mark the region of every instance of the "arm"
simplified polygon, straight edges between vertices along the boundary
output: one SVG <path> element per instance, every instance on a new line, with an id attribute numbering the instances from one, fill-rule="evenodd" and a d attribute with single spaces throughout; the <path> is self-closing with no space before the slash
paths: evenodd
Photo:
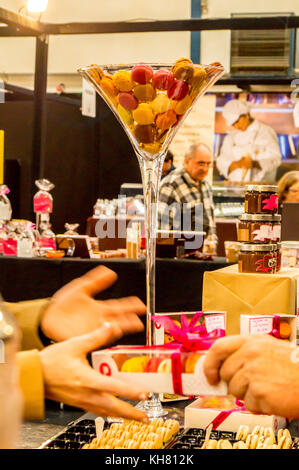
<path id="1" fill-rule="evenodd" d="M 175 202 L 175 194 L 174 189 L 172 185 L 168 183 L 162 184 L 159 190 L 158 203 L 158 228 L 161 230 L 172 230 L 174 226 L 174 222 L 175 212 L 170 206 Z"/>
<path id="2" fill-rule="evenodd" d="M 273 171 L 277 169 L 281 162 L 281 154 L 277 136 L 275 132 L 271 127 L 264 125 L 261 129 L 258 135 L 256 149 L 256 155 L 253 161 L 257 161 L 260 167 L 261 171 L 260 177 L 263 178 L 266 173 Z"/>
<path id="3" fill-rule="evenodd" d="M 235 159 L 233 155 L 233 146 L 234 148 L 233 140 L 230 134 L 228 134 L 224 139 L 221 149 L 220 154 L 217 159 L 216 162 L 217 167 L 221 175 L 223 175 L 227 180 L 229 177 L 229 173 L 238 167 L 234 168 L 232 168 L 235 166 L 239 164 L 238 163 Z M 233 167 L 231 167 L 232 164 L 234 166 Z"/>

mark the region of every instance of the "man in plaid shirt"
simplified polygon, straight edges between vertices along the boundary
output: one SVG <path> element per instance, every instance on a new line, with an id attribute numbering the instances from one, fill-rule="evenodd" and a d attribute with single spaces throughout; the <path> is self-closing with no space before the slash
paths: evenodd
<path id="1" fill-rule="evenodd" d="M 185 156 L 184 166 L 173 171 L 163 179 L 160 186 L 159 195 L 158 213 L 159 223 L 159 229 L 166 230 L 188 230 L 205 231 L 208 236 L 216 233 L 214 217 L 214 207 L 211 187 L 205 179 L 208 173 L 209 169 L 213 164 L 211 150 L 204 144 L 200 143 L 198 144 L 193 144 Z"/>

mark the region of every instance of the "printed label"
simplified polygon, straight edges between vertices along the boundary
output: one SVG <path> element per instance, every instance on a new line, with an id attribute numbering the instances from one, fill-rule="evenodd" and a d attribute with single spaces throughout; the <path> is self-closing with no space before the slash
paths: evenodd
<path id="1" fill-rule="evenodd" d="M 39 194 L 38 196 L 34 196 L 34 211 L 35 213 L 39 212 L 46 213 L 52 213 L 53 209 L 53 205 L 51 197 L 44 194 Z"/>
<path id="2" fill-rule="evenodd" d="M 250 318 L 249 321 L 249 334 L 268 334 L 272 331 L 273 327 L 273 317 L 269 317 L 265 316 L 265 317 L 254 318 Z"/>
<path id="3" fill-rule="evenodd" d="M 270 233 L 271 227 L 268 225 L 261 225 L 259 229 L 252 232 L 252 235 L 254 235 L 253 241 L 263 241 L 269 238 L 270 238 Z"/>
<path id="4" fill-rule="evenodd" d="M 221 329 L 225 330 L 225 315 L 223 314 L 216 314 L 214 315 L 207 315 L 203 318 L 205 318 L 205 323 L 208 334 L 209 333 L 214 330 L 217 329 Z"/>

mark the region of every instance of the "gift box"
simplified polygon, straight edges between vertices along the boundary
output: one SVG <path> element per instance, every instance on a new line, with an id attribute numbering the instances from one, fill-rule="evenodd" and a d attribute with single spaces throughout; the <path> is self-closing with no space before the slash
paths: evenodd
<path id="1" fill-rule="evenodd" d="M 271 334 L 277 338 L 280 339 L 288 340 L 296 345 L 296 316 L 292 315 L 276 314 L 278 315 L 240 315 L 240 331 L 241 335 Z"/>
<path id="2" fill-rule="evenodd" d="M 228 267 L 214 271 L 204 273 L 203 294 L 203 310 L 223 310 L 227 312 L 226 327 L 226 334 L 240 334 L 240 314 L 272 315 L 278 313 L 290 315 L 295 315 L 296 299 L 296 279 L 299 275 L 299 269 L 289 269 L 283 268 L 280 273 L 273 274 L 253 273 L 239 273 L 237 264 Z"/>
<path id="3" fill-rule="evenodd" d="M 169 313 L 159 313 L 155 314 L 156 320 L 154 323 L 154 344 L 159 345 L 168 344 L 175 341 L 172 335 L 164 328 L 163 323 L 159 323 L 159 317 L 164 317 L 166 316 L 173 320 L 176 325 L 180 328 L 182 328 L 183 318 L 187 319 L 189 323 L 194 319 L 194 315 L 198 315 L 198 324 L 203 325 L 205 328 L 207 333 L 209 333 L 216 329 L 223 330 L 225 333 L 226 327 L 226 312 L 218 312 L 212 311 L 210 312 L 185 312 L 181 313 L 177 312 Z M 160 394 L 160 400 L 163 402 L 186 400 L 186 397 L 175 394 Z"/>
<path id="4" fill-rule="evenodd" d="M 232 397 L 201 397 L 185 408 L 185 415 L 184 428 L 206 428 L 212 424 L 214 430 L 237 432 L 240 425 L 247 425 L 250 433 L 256 426 L 271 427 L 274 431 L 286 427 L 286 419 L 272 415 L 263 415 L 253 414 L 245 410 L 244 406 L 235 401 Z"/>

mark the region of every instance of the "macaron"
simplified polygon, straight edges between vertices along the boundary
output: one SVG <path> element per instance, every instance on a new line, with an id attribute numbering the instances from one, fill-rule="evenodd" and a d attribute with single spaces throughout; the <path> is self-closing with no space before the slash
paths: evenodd
<path id="1" fill-rule="evenodd" d="M 168 129 L 174 125 L 177 121 L 177 116 L 175 112 L 171 109 L 166 112 L 158 115 L 157 114 L 156 121 L 156 125 L 159 129 L 164 130 Z"/>
<path id="2" fill-rule="evenodd" d="M 163 360 L 163 358 L 157 357 L 152 357 L 147 363 L 145 367 L 144 372 L 157 372 L 158 367 L 159 365 Z"/>
<path id="3" fill-rule="evenodd" d="M 127 110 L 133 110 L 137 108 L 138 106 L 138 101 L 136 97 L 134 96 L 133 92 L 120 92 L 118 96 L 118 100 L 120 105 Z"/>
<path id="4" fill-rule="evenodd" d="M 174 82 L 174 78 L 173 74 L 170 70 L 162 69 L 161 69 L 156 72 L 155 72 L 153 77 L 152 82 L 155 88 L 159 90 L 168 90 L 172 86 Z"/>
<path id="5" fill-rule="evenodd" d="M 144 125 L 148 125 L 153 123 L 154 121 L 154 113 L 152 109 L 149 104 L 145 103 L 142 103 L 138 105 L 138 106 L 133 112 L 133 117 L 135 121 L 139 124 Z"/>
<path id="6" fill-rule="evenodd" d="M 159 373 L 171 373 L 172 371 L 172 364 L 170 359 L 164 359 L 159 365 L 157 371 Z"/>
<path id="7" fill-rule="evenodd" d="M 289 339 L 290 336 L 292 331 L 290 326 L 289 323 L 281 321 L 280 324 L 280 328 L 279 330 L 280 334 L 280 338 L 283 339 Z"/>
<path id="8" fill-rule="evenodd" d="M 125 124 L 129 125 L 129 126 L 133 124 L 133 119 L 131 111 L 128 110 L 123 107 L 119 104 L 117 107 L 117 108 L 119 115 Z"/>
<path id="9" fill-rule="evenodd" d="M 194 373 L 195 367 L 197 362 L 202 356 L 202 354 L 198 353 L 191 353 L 187 359 L 185 363 L 185 373 Z"/>
<path id="10" fill-rule="evenodd" d="M 105 75 L 103 71 L 100 67 L 95 64 L 93 64 L 88 68 L 87 73 L 97 82 L 99 82 L 104 76 Z"/>
<path id="11" fill-rule="evenodd" d="M 173 84 L 167 93 L 169 98 L 173 100 L 181 100 L 185 98 L 189 91 L 189 88 L 188 83 L 182 80 L 175 80 Z"/>
<path id="12" fill-rule="evenodd" d="M 168 97 L 164 94 L 160 93 L 155 98 L 150 104 L 155 114 L 161 114 L 167 112 L 170 108 L 171 110 L 171 102 Z"/>
<path id="13" fill-rule="evenodd" d="M 115 97 L 118 93 L 118 92 L 115 86 L 114 86 L 112 78 L 107 76 L 103 76 L 105 77 L 101 79 L 100 84 L 101 87 L 104 92 L 105 93 L 109 96 L 111 97 Z"/>
<path id="14" fill-rule="evenodd" d="M 182 58 L 175 62 L 174 66 L 172 67 L 172 71 L 175 78 L 179 80 L 188 80 L 192 78 L 194 73 L 194 67 L 193 63 L 190 59 L 184 58 Z"/>
<path id="15" fill-rule="evenodd" d="M 171 100 L 171 105 L 176 114 L 181 115 L 185 114 L 186 112 L 190 107 L 192 103 L 192 100 L 190 96 L 188 94 L 185 98 L 179 101 L 173 100 Z"/>
<path id="16" fill-rule="evenodd" d="M 124 362 L 121 368 L 121 372 L 143 372 L 146 365 L 150 358 L 147 356 L 141 356 L 137 357 L 134 357 L 129 359 Z"/>
<path id="17" fill-rule="evenodd" d="M 138 142 L 146 144 L 151 144 L 154 142 L 155 138 L 155 126 L 153 125 L 138 125 L 135 127 L 134 134 L 135 136 L 138 141 Z"/>
<path id="18" fill-rule="evenodd" d="M 132 90 L 135 84 L 133 81 L 131 77 L 131 73 L 129 71 L 123 70 L 118 70 L 120 71 L 115 72 L 113 76 L 112 77 L 113 82 L 115 86 L 118 90 L 123 92 L 127 92 Z"/>
<path id="19" fill-rule="evenodd" d="M 207 73 L 205 69 L 202 67 L 195 67 L 194 70 L 193 76 L 188 82 L 191 88 L 194 87 L 199 87 L 205 81 L 207 77 Z"/>
<path id="20" fill-rule="evenodd" d="M 134 87 L 134 94 L 137 99 L 144 102 L 147 101 L 151 101 L 155 98 L 156 94 L 156 90 L 155 89 L 151 83 L 147 83 L 143 85 L 141 84 L 140 84 Z"/>
<path id="21" fill-rule="evenodd" d="M 133 67 L 131 72 L 131 76 L 132 80 L 140 84 L 144 84 L 148 82 L 152 79 L 154 73 L 152 67 L 146 64 L 141 63 Z"/>

